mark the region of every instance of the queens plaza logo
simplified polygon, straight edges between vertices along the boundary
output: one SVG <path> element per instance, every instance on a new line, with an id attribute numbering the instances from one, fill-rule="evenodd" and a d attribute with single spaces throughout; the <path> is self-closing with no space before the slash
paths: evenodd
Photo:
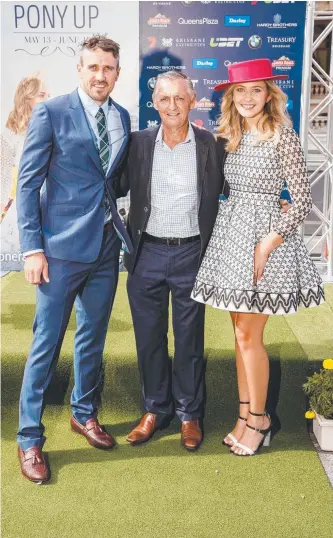
<path id="1" fill-rule="evenodd" d="M 243 42 L 244 38 L 238 37 L 228 37 L 230 38 L 223 37 L 220 37 L 216 38 L 211 38 L 210 41 L 210 47 L 239 47 L 242 42 Z"/>
<path id="2" fill-rule="evenodd" d="M 277 29 L 296 28 L 298 26 L 297 22 L 287 22 L 289 23 L 282 22 L 282 18 L 281 14 L 278 13 L 273 16 L 273 22 L 271 22 L 257 23 L 257 27 L 263 27 L 267 28 L 272 29 L 276 28 Z"/>
<path id="3" fill-rule="evenodd" d="M 170 18 L 163 16 L 165 15 L 159 14 L 154 17 L 151 17 L 148 21 L 148 25 L 157 28 L 166 28 L 171 22 Z"/>
<path id="4" fill-rule="evenodd" d="M 216 69 L 218 66 L 218 60 L 215 58 L 194 58 L 192 61 L 192 66 L 193 68 L 212 69 Z"/>
<path id="5" fill-rule="evenodd" d="M 224 17 L 224 22 L 225 26 L 243 27 L 247 27 L 250 26 L 250 20 L 251 22 L 250 16 L 226 15 Z"/>
<path id="6" fill-rule="evenodd" d="M 178 24 L 185 25 L 215 25 L 219 24 L 219 20 L 217 19 L 210 19 L 206 18 L 196 19 L 189 19 L 179 18 L 178 20 Z"/>

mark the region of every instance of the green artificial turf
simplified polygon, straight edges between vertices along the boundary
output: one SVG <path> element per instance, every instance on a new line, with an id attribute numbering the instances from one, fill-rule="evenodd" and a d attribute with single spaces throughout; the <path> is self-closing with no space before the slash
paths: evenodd
<path id="1" fill-rule="evenodd" d="M 49 485 L 35 486 L 20 475 L 15 442 L 18 400 L 24 365 L 31 341 L 31 328 L 34 312 L 34 290 L 25 283 L 23 274 L 11 273 L 2 279 L 3 298 L 2 323 L 2 526 L 2 538 L 137 538 L 333 538 L 332 490 L 308 436 L 304 416 L 306 402 L 301 387 L 314 363 L 333 355 L 332 327 L 333 323 L 333 286 L 326 286 L 327 303 L 317 308 L 286 317 L 278 316 L 270 319 L 266 331 L 266 343 L 271 362 L 270 405 L 277 403 L 277 411 L 282 427 L 269 447 L 253 458 L 238 458 L 230 455 L 220 442 L 223 435 L 230 430 L 238 412 L 231 324 L 227 313 L 207 308 L 206 327 L 207 395 L 204 442 L 198 453 L 188 453 L 180 446 L 179 423 L 175 419 L 167 430 L 160 432 L 146 446 L 130 447 L 124 439 L 142 413 L 139 379 L 137 367 L 134 338 L 125 288 L 126 274 L 121 275 L 105 350 L 105 382 L 100 419 L 117 438 L 118 448 L 110 452 L 99 451 L 89 446 L 84 438 L 71 432 L 69 426 L 70 412 L 69 401 L 73 380 L 72 355 L 75 321 L 72 317 L 63 346 L 56 374 L 48 397 L 49 403 L 43 416 L 48 438 L 46 445 L 52 470 L 52 477 Z M 172 355 L 172 336 L 170 332 L 170 351 Z"/>

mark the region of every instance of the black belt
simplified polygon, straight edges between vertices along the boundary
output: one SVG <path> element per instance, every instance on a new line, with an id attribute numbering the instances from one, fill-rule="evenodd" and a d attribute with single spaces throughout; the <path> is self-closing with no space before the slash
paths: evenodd
<path id="1" fill-rule="evenodd" d="M 145 241 L 161 244 L 163 244 L 169 246 L 177 246 L 196 241 L 200 239 L 200 235 L 192 236 L 193 237 L 179 238 L 162 238 L 153 236 L 145 232 L 144 232 L 143 236 Z"/>

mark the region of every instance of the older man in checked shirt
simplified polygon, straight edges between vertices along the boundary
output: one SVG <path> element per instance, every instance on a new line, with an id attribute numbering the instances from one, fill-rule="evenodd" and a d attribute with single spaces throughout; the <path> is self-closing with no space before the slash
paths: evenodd
<path id="1" fill-rule="evenodd" d="M 128 222 L 128 231 L 133 243 L 134 253 L 125 255 L 124 263 L 129 272 L 127 286 L 135 333 L 145 413 L 137 427 L 129 435 L 127 440 L 134 445 L 146 442 L 157 430 L 167 424 L 175 412 L 182 424 L 181 442 L 187 450 L 196 450 L 202 442 L 201 420 L 203 413 L 204 387 L 204 306 L 192 300 L 190 296 L 199 264 L 210 237 L 218 209 L 218 199 L 223 187 L 222 162 L 224 154 L 224 145 L 221 139 L 217 142 L 211 133 L 191 125 L 188 116 L 195 103 L 196 97 L 191 80 L 183 74 L 171 71 L 160 75 L 157 79 L 153 95 L 153 103 L 161 118 L 161 127 L 132 133 L 127 166 L 120 183 L 119 196 L 123 195 L 130 189 L 131 201 Z M 170 369 L 167 340 L 170 292 L 171 293 L 175 350 L 172 373 Z"/>

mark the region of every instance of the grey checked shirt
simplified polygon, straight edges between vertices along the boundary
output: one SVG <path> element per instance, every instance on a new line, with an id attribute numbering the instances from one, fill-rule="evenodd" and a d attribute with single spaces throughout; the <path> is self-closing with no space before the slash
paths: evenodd
<path id="1" fill-rule="evenodd" d="M 198 213 L 197 168 L 195 136 L 190 122 L 186 140 L 178 144 L 171 150 L 163 140 L 162 135 L 162 125 L 155 140 L 151 186 L 151 213 L 147 225 L 146 232 L 156 237 L 169 238 L 182 238 L 194 236 L 199 234 Z"/>

